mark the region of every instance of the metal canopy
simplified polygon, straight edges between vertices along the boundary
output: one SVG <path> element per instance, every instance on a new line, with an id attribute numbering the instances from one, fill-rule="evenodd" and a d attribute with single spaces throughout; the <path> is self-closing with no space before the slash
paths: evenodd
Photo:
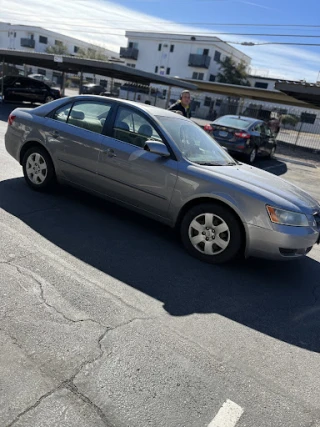
<path id="1" fill-rule="evenodd" d="M 289 96 L 301 101 L 307 102 L 313 106 L 313 107 L 320 108 L 320 84 L 313 84 L 302 82 L 296 82 L 278 81 L 275 85 L 276 89 L 284 93 Z"/>
<path id="2" fill-rule="evenodd" d="M 315 108 L 311 103 L 311 99 L 300 99 L 289 93 L 282 93 L 276 84 L 276 90 L 273 91 L 264 89 L 250 87 L 244 86 L 227 84 L 215 82 L 206 82 L 202 81 L 197 83 L 198 89 L 199 91 L 210 92 L 214 94 L 220 94 L 226 96 L 233 97 L 248 98 L 254 100 L 300 107 L 305 108 Z M 192 82 L 189 79 L 185 81 Z"/>
<path id="3" fill-rule="evenodd" d="M 54 70 L 62 72 L 76 73 L 83 72 L 105 76 L 121 80 L 148 85 L 151 83 L 174 87 L 178 87 L 191 90 L 197 90 L 197 86 L 193 83 L 189 83 L 175 78 L 169 78 L 140 70 L 131 68 L 117 62 L 94 60 L 76 57 L 61 55 L 56 55 L 44 53 L 38 53 L 14 50 L 0 49 L 0 60 L 10 64 L 21 65 L 25 64 Z"/>

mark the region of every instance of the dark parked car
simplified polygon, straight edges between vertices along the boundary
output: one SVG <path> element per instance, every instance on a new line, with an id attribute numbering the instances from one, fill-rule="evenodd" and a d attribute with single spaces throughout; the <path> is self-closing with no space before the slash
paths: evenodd
<path id="1" fill-rule="evenodd" d="M 235 116 L 227 115 L 219 118 L 212 123 L 205 126 L 204 128 L 219 144 L 228 149 L 228 152 L 235 157 L 240 154 L 245 156 L 249 163 L 253 163 L 257 156 L 271 157 L 276 152 L 276 142 L 275 137 L 272 133 L 268 125 L 261 120 L 243 116 Z"/>
<path id="2" fill-rule="evenodd" d="M 54 89 L 42 82 L 35 79 L 30 78 L 21 76 L 5 76 L 3 84 L 4 85 L 4 89 L 3 93 L 4 101 L 27 101 L 32 102 L 46 103 L 52 101 L 61 97 L 59 89 Z M 2 83 L 0 78 L 0 80 L 0 90 Z"/>
<path id="3" fill-rule="evenodd" d="M 82 87 L 81 93 L 84 94 L 90 94 L 99 95 L 102 93 L 106 91 L 106 89 L 104 86 L 97 84 L 91 83 L 87 83 L 89 84 L 84 84 Z"/>

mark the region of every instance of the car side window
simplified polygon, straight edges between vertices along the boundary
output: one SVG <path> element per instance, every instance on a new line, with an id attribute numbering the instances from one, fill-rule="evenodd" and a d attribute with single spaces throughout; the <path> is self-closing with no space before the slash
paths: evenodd
<path id="1" fill-rule="evenodd" d="M 99 102 L 91 101 L 79 101 L 74 103 L 67 120 L 68 124 L 75 126 L 97 133 L 101 134 L 104 126 L 104 124 L 107 119 L 111 109 L 112 104 L 110 103 Z"/>
<path id="2" fill-rule="evenodd" d="M 15 88 L 24 88 L 28 87 L 27 82 L 25 79 L 19 79 L 18 80 L 17 79 L 13 85 Z"/>
<path id="3" fill-rule="evenodd" d="M 127 143 L 143 148 L 147 140 L 152 140 L 162 142 L 162 139 L 156 130 L 142 114 L 140 114 L 129 108 L 124 107 L 120 107 L 118 110 L 116 119 L 114 124 L 113 133 L 114 138 Z"/>
<path id="4" fill-rule="evenodd" d="M 68 104 L 63 106 L 56 110 L 53 116 L 51 117 L 55 120 L 66 123 L 68 118 L 69 114 L 72 104 L 70 103 Z"/>

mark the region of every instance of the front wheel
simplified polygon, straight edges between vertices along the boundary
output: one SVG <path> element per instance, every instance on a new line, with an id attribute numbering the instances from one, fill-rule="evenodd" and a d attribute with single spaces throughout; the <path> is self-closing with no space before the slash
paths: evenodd
<path id="1" fill-rule="evenodd" d="M 46 150 L 39 146 L 29 148 L 23 157 L 22 164 L 24 176 L 26 181 L 29 186 L 35 190 L 40 191 L 45 191 L 51 188 L 55 181 L 55 173 L 53 164 L 51 159 L 49 155 Z"/>
<path id="2" fill-rule="evenodd" d="M 226 207 L 213 203 L 209 204 L 201 204 L 190 209 L 185 215 L 181 224 L 181 236 L 184 246 L 191 255 L 201 260 L 209 263 L 216 264 L 227 262 L 237 257 L 240 253 L 243 241 L 243 235 L 240 222 L 234 213 Z"/>
<path id="3" fill-rule="evenodd" d="M 255 162 L 257 155 L 257 149 L 255 147 L 251 150 L 250 154 L 247 157 L 248 162 L 251 164 L 253 164 Z"/>
<path id="4" fill-rule="evenodd" d="M 271 158 L 274 157 L 274 156 L 276 152 L 276 145 L 274 145 L 271 150 L 267 157 L 267 158 Z"/>

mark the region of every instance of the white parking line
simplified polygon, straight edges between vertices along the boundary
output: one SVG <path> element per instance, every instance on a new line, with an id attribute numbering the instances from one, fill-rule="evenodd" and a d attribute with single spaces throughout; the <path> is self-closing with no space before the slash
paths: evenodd
<path id="1" fill-rule="evenodd" d="M 228 399 L 223 405 L 220 409 L 215 417 L 211 422 L 208 427 L 235 427 L 240 418 L 244 411 L 240 406 Z"/>

